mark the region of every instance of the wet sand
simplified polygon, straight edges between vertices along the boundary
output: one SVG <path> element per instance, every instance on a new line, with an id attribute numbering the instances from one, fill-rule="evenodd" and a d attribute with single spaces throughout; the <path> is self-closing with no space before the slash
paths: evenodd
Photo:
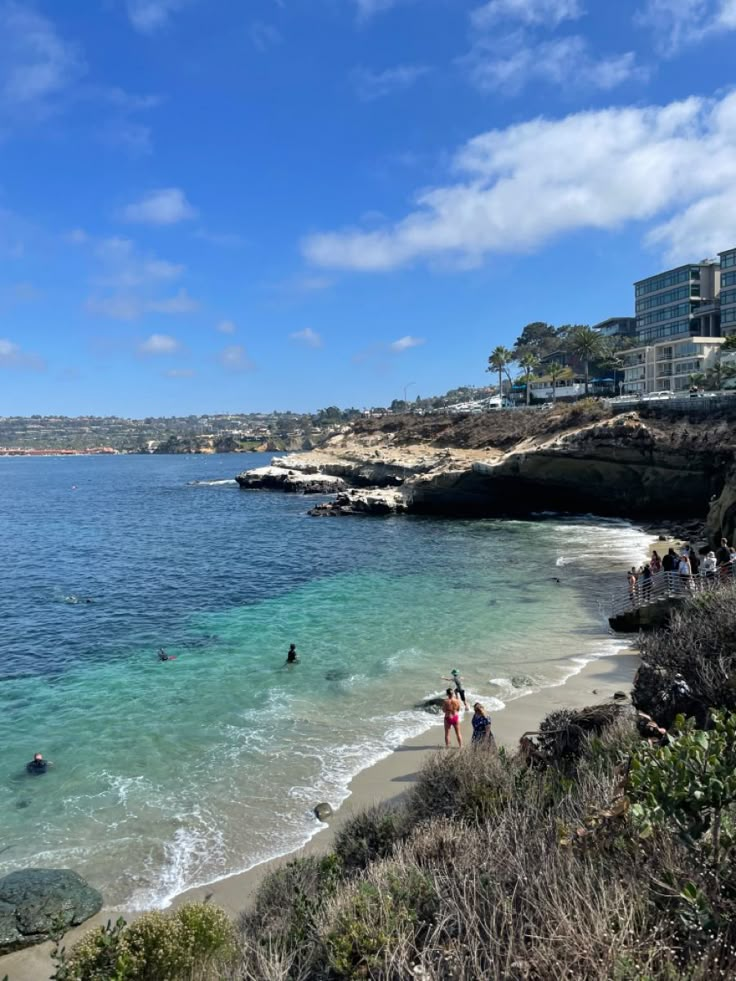
<path id="1" fill-rule="evenodd" d="M 427 757 L 444 746 L 442 725 L 438 724 L 427 732 L 402 744 L 388 757 L 357 775 L 350 784 L 351 795 L 330 820 L 328 827 L 321 830 L 302 848 L 285 856 L 262 863 L 249 870 L 200 888 L 189 890 L 176 898 L 175 904 L 207 897 L 235 916 L 248 905 L 265 875 L 294 858 L 328 851 L 338 830 L 355 813 L 374 803 L 395 799 L 409 788 Z M 499 744 L 514 747 L 524 732 L 533 731 L 547 714 L 561 707 L 576 708 L 608 701 L 616 691 L 629 692 L 639 660 L 637 653 L 632 651 L 594 660 L 560 686 L 542 689 L 510 702 L 505 709 L 493 714 L 493 731 Z M 7 974 L 10 981 L 47 981 L 53 971 L 49 956 L 52 945 L 48 943 L 0 957 L 0 978 Z M 104 912 L 68 933 L 65 941 L 67 948 L 97 923 L 118 918 L 120 912 Z M 467 712 L 463 721 L 463 739 L 470 742 L 472 712 Z"/>

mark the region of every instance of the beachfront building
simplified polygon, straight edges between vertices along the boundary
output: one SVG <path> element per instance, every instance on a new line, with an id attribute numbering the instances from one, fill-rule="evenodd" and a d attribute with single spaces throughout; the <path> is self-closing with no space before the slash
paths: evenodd
<path id="1" fill-rule="evenodd" d="M 720 284 L 721 288 L 720 299 L 720 315 L 721 331 L 724 337 L 736 332 L 736 248 L 720 253 Z"/>
<path id="2" fill-rule="evenodd" d="M 542 375 L 530 381 L 530 395 L 533 400 L 552 401 L 553 395 L 557 399 L 577 399 L 585 394 L 584 380 L 582 376 L 573 373 L 571 369 L 567 369 L 564 374 L 558 377 L 553 389 L 553 380 L 549 375 Z"/>
<path id="3" fill-rule="evenodd" d="M 688 264 L 663 272 L 635 283 L 636 323 L 636 344 L 622 353 L 624 368 L 623 392 L 627 394 L 646 394 L 659 391 L 685 392 L 690 388 L 692 375 L 704 373 L 715 364 L 722 344 L 720 294 L 722 261 L 705 260 L 699 263 Z"/>
<path id="4" fill-rule="evenodd" d="M 608 338 L 627 340 L 636 338 L 636 317 L 613 317 L 594 325 L 592 329 L 596 330 L 601 336 Z"/>
<path id="5" fill-rule="evenodd" d="M 665 341 L 660 343 L 633 348 L 623 353 L 624 371 L 623 391 L 627 394 L 646 394 L 659 391 L 686 392 L 691 386 L 691 375 L 703 374 L 715 366 L 724 338 L 716 337 L 686 337 L 682 339 Z"/>
<path id="6" fill-rule="evenodd" d="M 711 313 L 704 317 L 705 308 L 710 308 L 719 295 L 721 263 L 712 259 L 695 264 L 688 264 L 653 276 L 635 283 L 636 334 L 639 345 L 644 346 L 681 336 L 719 336 L 719 325 Z"/>

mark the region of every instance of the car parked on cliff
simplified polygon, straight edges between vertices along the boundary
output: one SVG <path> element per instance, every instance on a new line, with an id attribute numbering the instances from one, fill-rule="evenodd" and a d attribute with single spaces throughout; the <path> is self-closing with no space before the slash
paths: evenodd
<path id="1" fill-rule="evenodd" d="M 646 394 L 642 397 L 642 401 L 658 401 L 672 399 L 678 397 L 677 394 L 669 390 L 664 390 L 660 391 L 657 391 Z"/>

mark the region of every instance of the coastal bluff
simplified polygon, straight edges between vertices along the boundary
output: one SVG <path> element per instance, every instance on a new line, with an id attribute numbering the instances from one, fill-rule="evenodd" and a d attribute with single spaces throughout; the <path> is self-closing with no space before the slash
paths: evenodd
<path id="1" fill-rule="evenodd" d="M 733 429 L 736 399 L 719 415 L 691 417 L 681 411 L 673 414 L 633 412 L 615 415 L 600 402 L 586 402 L 527 412 L 518 410 L 463 416 L 391 416 L 357 421 L 310 452 L 274 458 L 266 475 L 253 470 L 237 477 L 241 487 L 284 485 L 288 491 L 295 484 L 316 493 L 337 493 L 333 501 L 312 508 L 311 515 L 325 515 L 410 513 L 451 517 L 527 516 L 546 511 L 585 513 L 655 522 L 707 517 L 710 536 L 731 535 L 736 518 L 736 440 Z M 329 478 L 341 481 L 343 486 L 330 488 Z"/>

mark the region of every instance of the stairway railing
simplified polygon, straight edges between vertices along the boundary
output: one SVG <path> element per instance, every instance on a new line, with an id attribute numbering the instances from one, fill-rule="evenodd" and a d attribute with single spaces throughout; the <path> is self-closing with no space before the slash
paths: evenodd
<path id="1" fill-rule="evenodd" d="M 611 607 L 611 616 L 615 617 L 666 599 L 675 598 L 687 598 L 732 584 L 736 581 L 733 567 L 729 564 L 721 567 L 714 573 L 691 575 L 684 575 L 677 572 L 659 571 L 647 579 L 640 575 L 635 585 L 616 592 L 612 598 Z"/>

